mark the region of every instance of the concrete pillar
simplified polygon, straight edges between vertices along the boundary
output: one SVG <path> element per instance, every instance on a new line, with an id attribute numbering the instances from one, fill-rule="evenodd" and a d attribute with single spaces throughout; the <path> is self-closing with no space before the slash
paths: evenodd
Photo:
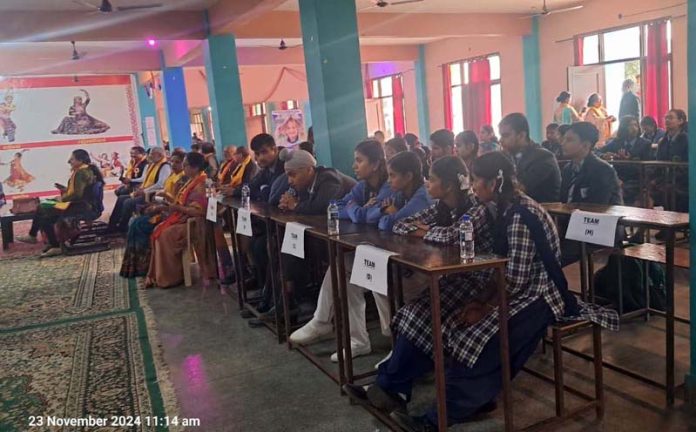
<path id="1" fill-rule="evenodd" d="M 530 136 L 534 141 L 539 142 L 543 139 L 542 130 L 543 130 L 541 108 L 540 56 L 539 39 L 539 22 L 537 16 L 532 19 L 532 34 L 523 37 L 524 70 L 525 86 L 525 108 L 530 127 Z"/>
<path id="2" fill-rule="evenodd" d="M 190 150 L 191 146 L 191 136 L 190 117 L 186 93 L 183 68 L 181 67 L 164 67 L 162 73 L 162 84 L 164 97 L 164 101 L 171 151 L 178 147 Z"/>
<path id="3" fill-rule="evenodd" d="M 133 74 L 132 77 L 136 87 L 137 92 L 139 112 L 143 146 L 147 148 L 158 146 L 162 146 L 159 122 L 157 116 L 157 110 L 154 98 L 149 96 L 144 84 L 140 83 L 137 74 Z"/>
<path id="4" fill-rule="evenodd" d="M 423 142 L 427 142 L 431 133 L 430 128 L 429 105 L 427 89 L 427 85 L 425 49 L 425 45 L 420 44 L 419 47 L 419 57 L 415 64 L 416 83 L 417 93 L 418 116 L 419 128 L 419 139 Z"/>

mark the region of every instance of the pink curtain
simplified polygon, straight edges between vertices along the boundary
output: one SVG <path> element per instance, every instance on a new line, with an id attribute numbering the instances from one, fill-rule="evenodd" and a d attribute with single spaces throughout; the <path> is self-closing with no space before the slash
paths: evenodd
<path id="1" fill-rule="evenodd" d="M 491 95 L 490 64 L 487 58 L 469 63 L 469 84 L 464 86 L 463 102 L 464 112 L 464 124 L 466 129 L 477 131 L 484 125 L 490 124 L 492 116 Z"/>
<path id="2" fill-rule="evenodd" d="M 584 63 L 584 37 L 580 36 L 575 39 L 575 65 L 578 66 L 582 66 Z"/>
<path id="3" fill-rule="evenodd" d="M 648 24 L 646 69 L 645 71 L 642 92 L 644 103 L 645 114 L 654 117 L 660 126 L 664 128 L 664 117 L 669 109 L 669 71 L 667 41 L 667 22 L 662 22 Z"/>
<path id="4" fill-rule="evenodd" d="M 452 107 L 452 98 L 451 100 L 452 88 L 450 70 L 449 63 L 442 66 L 443 69 L 444 103 L 445 129 L 452 130 L 453 126 Z"/>
<path id="5" fill-rule="evenodd" d="M 392 76 L 393 111 L 394 117 L 394 133 L 404 135 L 405 131 L 404 104 L 404 96 L 401 75 Z"/>

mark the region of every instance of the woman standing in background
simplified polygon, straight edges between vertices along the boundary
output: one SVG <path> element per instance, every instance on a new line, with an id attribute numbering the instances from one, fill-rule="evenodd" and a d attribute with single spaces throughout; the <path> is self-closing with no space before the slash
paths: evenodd
<path id="1" fill-rule="evenodd" d="M 606 109 L 603 105 L 602 98 L 597 93 L 593 93 L 588 99 L 587 108 L 584 113 L 584 120 L 593 124 L 599 130 L 599 139 L 596 145 L 597 148 L 602 148 L 611 135 L 611 125 L 616 119 L 615 117 L 608 114 Z"/>
<path id="2" fill-rule="evenodd" d="M 559 104 L 554 113 L 554 122 L 560 125 L 564 124 L 568 124 L 568 125 L 581 120 L 580 116 L 575 109 L 570 103 L 571 98 L 571 94 L 566 91 L 562 91 L 556 99 Z"/>

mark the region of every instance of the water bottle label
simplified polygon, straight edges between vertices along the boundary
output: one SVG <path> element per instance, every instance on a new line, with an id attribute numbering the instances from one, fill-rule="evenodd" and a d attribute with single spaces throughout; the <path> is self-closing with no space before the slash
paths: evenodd
<path id="1" fill-rule="evenodd" d="M 473 233 L 469 232 L 465 233 L 464 234 L 464 240 L 467 241 L 473 241 Z"/>

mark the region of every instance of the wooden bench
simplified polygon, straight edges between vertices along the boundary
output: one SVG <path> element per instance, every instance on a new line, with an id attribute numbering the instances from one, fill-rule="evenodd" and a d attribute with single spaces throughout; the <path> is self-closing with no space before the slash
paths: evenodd
<path id="1" fill-rule="evenodd" d="M 14 238 L 13 223 L 15 222 L 32 219 L 34 215 L 33 213 L 19 214 L 13 214 L 8 212 L 4 214 L 0 215 L 0 228 L 2 239 L 3 246 L 3 250 L 7 250 L 10 244 L 14 242 Z"/>
<path id="2" fill-rule="evenodd" d="M 618 252 L 619 255 L 646 261 L 654 262 L 666 265 L 666 247 L 662 245 L 647 243 L 627 247 Z M 688 249 L 678 248 L 674 248 L 674 265 L 679 268 L 690 269 L 690 258 Z"/>

